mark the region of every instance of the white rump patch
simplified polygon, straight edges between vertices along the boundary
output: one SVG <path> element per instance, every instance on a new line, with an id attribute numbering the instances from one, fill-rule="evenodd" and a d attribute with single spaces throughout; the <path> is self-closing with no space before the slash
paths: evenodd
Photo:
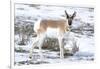
<path id="1" fill-rule="evenodd" d="M 36 23 L 35 21 L 34 27 L 34 31 L 37 32 L 37 29 L 41 28 L 40 27 L 40 23 L 42 19 L 38 19 Z"/>

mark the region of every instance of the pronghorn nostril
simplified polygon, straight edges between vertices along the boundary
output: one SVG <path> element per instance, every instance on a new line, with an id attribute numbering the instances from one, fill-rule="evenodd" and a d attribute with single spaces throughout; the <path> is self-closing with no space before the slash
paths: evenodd
<path id="1" fill-rule="evenodd" d="M 70 22 L 67 24 L 72 25 L 72 23 Z"/>
<path id="2" fill-rule="evenodd" d="M 33 59 L 31 58 L 33 57 L 29 56 L 30 59 Z"/>

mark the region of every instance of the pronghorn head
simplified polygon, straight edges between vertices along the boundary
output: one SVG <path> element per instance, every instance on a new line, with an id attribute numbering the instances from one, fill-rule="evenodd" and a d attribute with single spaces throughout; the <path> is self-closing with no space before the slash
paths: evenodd
<path id="1" fill-rule="evenodd" d="M 68 19 L 68 24 L 71 25 L 72 25 L 72 21 L 76 15 L 76 14 L 75 10 L 74 13 L 71 15 L 69 15 L 66 11 L 65 9 L 66 18 Z"/>

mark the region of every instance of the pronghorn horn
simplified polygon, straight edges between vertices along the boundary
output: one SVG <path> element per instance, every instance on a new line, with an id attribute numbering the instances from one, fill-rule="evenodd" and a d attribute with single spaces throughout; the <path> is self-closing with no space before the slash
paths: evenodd
<path id="1" fill-rule="evenodd" d="M 72 16 L 73 19 L 76 15 L 76 12 L 75 10 Z"/>
<path id="2" fill-rule="evenodd" d="M 69 18 L 69 15 L 67 13 L 65 9 L 66 18 Z"/>

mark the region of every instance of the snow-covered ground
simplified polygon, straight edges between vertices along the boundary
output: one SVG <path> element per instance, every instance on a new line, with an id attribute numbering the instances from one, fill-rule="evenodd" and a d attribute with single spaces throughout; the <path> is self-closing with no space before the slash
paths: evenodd
<path id="1" fill-rule="evenodd" d="M 42 62 L 39 61 L 40 56 L 39 55 L 39 50 L 37 49 L 35 49 L 33 54 L 34 58 L 31 60 L 29 60 L 29 50 L 32 45 L 32 43 L 34 40 L 33 36 L 28 43 L 27 45 L 21 45 L 21 46 L 16 43 L 20 40 L 18 39 L 20 39 L 18 35 L 15 35 L 15 63 L 16 65 L 31 64 L 39 64 L 43 63 L 41 64 L 50 63 L 64 63 L 78 61 L 78 62 L 85 61 L 93 61 L 94 59 L 95 52 L 94 37 L 94 9 L 92 8 L 73 7 L 61 6 L 62 7 L 58 6 L 41 5 L 34 5 L 30 4 L 32 5 L 26 4 L 15 4 L 15 17 L 19 17 L 17 18 L 16 19 L 16 23 L 19 22 L 23 22 L 21 21 L 28 22 L 32 22 L 32 24 L 34 24 L 38 18 L 47 19 L 65 19 L 65 15 L 64 10 L 68 10 L 66 11 L 70 14 L 72 14 L 75 10 L 77 13 L 72 25 L 72 33 L 71 31 L 68 38 L 70 39 L 68 40 L 72 42 L 75 41 L 72 39 L 75 39 L 76 43 L 79 48 L 79 51 L 77 52 L 72 56 L 65 56 L 65 59 L 61 60 L 60 61 L 59 55 L 59 51 L 53 51 L 47 50 L 43 50 L 44 61 Z M 65 47 L 68 46 L 70 46 L 70 42 L 68 43 L 66 43 Z M 51 32 L 48 32 L 47 36 L 53 36 L 49 34 L 51 34 Z M 65 37 L 66 39 L 66 34 Z M 54 34 L 53 32 L 52 35 L 53 33 Z"/>

